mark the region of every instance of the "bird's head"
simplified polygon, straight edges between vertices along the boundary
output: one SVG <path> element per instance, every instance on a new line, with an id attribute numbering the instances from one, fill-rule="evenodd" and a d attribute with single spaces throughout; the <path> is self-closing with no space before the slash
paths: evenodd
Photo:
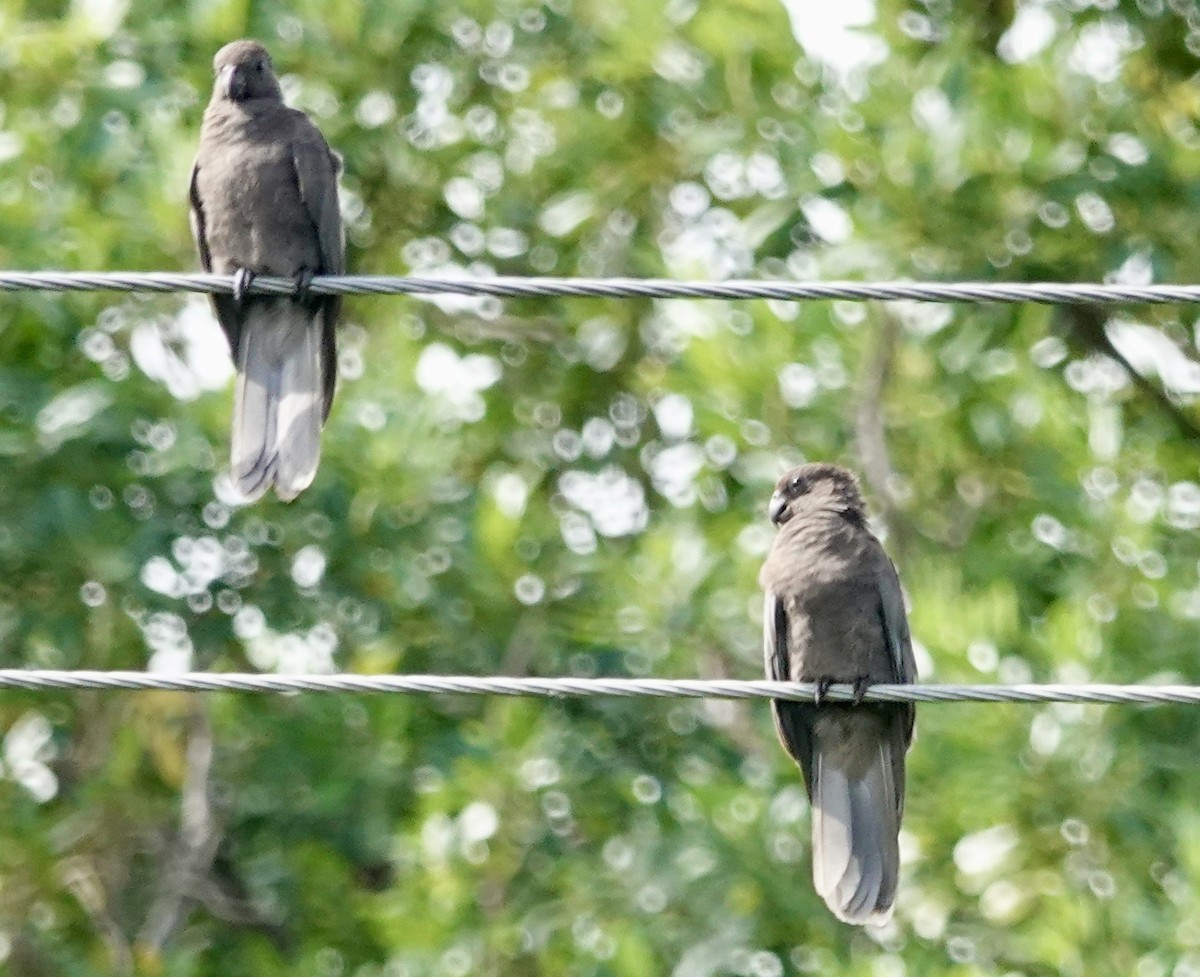
<path id="1" fill-rule="evenodd" d="M 790 470 L 778 480 L 768 510 L 771 521 L 779 527 L 798 514 L 818 510 L 833 510 L 854 518 L 865 518 L 865 506 L 856 477 L 848 470 L 829 463 L 809 463 Z"/>
<path id="2" fill-rule="evenodd" d="M 215 55 L 213 65 L 216 78 L 214 88 L 214 99 L 243 102 L 258 98 L 282 98 L 282 93 L 274 72 L 270 56 L 262 45 L 253 40 L 237 40 L 222 47 Z"/>

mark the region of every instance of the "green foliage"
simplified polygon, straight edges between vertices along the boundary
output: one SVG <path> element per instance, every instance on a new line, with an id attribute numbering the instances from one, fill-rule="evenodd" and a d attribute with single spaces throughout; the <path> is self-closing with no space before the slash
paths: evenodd
<path id="1" fill-rule="evenodd" d="M 1016 307 L 558 300 L 354 299 L 347 303 L 339 386 L 317 482 L 293 504 L 236 505 L 223 478 L 230 399 L 224 341 L 198 298 L 14 293 L 0 300 L 0 665 L 33 667 L 756 677 L 762 672 L 756 572 L 770 538 L 762 507 L 781 465 L 802 457 L 842 459 L 862 469 L 908 589 L 924 677 L 939 680 L 1194 680 L 1200 599 L 1193 322 L 1177 307 L 1120 312 Z M 910 771 L 903 881 L 894 925 L 877 934 L 842 927 L 811 892 L 804 792 L 760 704 L 371 697 L 6 693 L 0 696 L 0 954 L 13 974 L 621 975 L 1186 974 L 1200 968 L 1200 717 L 1195 710 L 950 705 L 922 707 Z M 519 274 L 1187 281 L 1197 278 L 1200 145 L 1192 20 L 1161 5 L 880 3 L 864 33 L 887 46 L 877 64 L 841 73 L 798 45 L 784 8 L 766 0 L 363 3 L 10 3 L 0 7 L 0 268 L 193 269 L 184 192 L 215 49 L 238 35 L 268 42 L 292 102 L 310 112 L 345 158 L 344 199 L 352 271 L 379 274 L 461 269 Z"/>

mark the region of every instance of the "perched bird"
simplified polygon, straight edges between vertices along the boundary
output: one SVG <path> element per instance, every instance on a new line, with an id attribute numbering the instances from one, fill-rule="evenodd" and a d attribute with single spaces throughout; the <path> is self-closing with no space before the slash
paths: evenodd
<path id="1" fill-rule="evenodd" d="M 781 744 L 802 769 L 811 805 L 814 888 L 838 918 L 853 924 L 885 923 L 892 914 L 899 871 L 898 835 L 904 806 L 906 752 L 913 736 L 915 710 L 911 703 L 820 703 L 821 696 L 831 683 L 851 683 L 860 698 L 870 684 L 914 682 L 915 666 L 901 588 L 895 567 L 866 524 L 865 506 L 854 474 L 832 464 L 814 463 L 797 467 L 779 479 L 768 510 L 778 532 L 759 576 L 764 592 L 764 646 L 767 677 L 771 679 L 817 683 L 817 704 L 775 700 L 771 704 Z"/>
<path id="2" fill-rule="evenodd" d="M 336 379 L 335 329 L 340 309 L 340 296 L 314 296 L 307 290 L 313 276 L 344 272 L 344 238 L 336 185 L 341 163 L 307 115 L 286 106 L 267 51 L 253 40 L 237 40 L 221 48 L 214 57 L 215 85 L 203 118 L 199 147 L 190 180 L 191 223 L 205 271 L 236 276 L 234 295 L 212 295 L 213 308 L 229 342 L 238 375 L 232 429 L 231 463 L 233 479 L 243 496 L 256 499 L 273 484 L 278 497 L 290 501 L 312 482 L 319 460 L 321 427 L 330 410 Z M 282 276 L 296 280 L 297 294 L 293 297 L 247 294 L 254 275 Z"/>

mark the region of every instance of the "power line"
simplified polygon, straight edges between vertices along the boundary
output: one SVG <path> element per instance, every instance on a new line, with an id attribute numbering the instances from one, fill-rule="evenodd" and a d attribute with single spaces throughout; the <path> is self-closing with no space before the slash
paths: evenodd
<path id="1" fill-rule="evenodd" d="M 127 671 L 47 670 L 1 669 L 0 689 L 53 690 L 110 689 L 200 692 L 225 691 L 284 694 L 301 692 L 483 695 L 530 697 L 619 697 L 813 700 L 814 684 L 761 681 L 672 679 L 489 677 L 425 675 L 187 673 L 152 673 Z M 1065 684 L 994 684 L 874 685 L 865 692 L 865 701 L 896 702 L 977 702 L 1123 704 L 1200 704 L 1200 686 L 1184 685 Z M 851 701 L 854 693 L 851 685 L 833 685 L 827 692 L 828 701 Z"/>
<path id="2" fill-rule="evenodd" d="M 1200 304 L 1200 285 L 1129 285 L 1078 283 L 904 282 L 873 283 L 836 281 L 814 282 L 735 280 L 705 282 L 657 279 L 547 277 L 317 276 L 311 283 L 312 294 L 373 295 L 426 295 L 449 294 L 519 298 L 550 297 L 741 299 L 880 301 L 902 300 L 961 303 L 1116 304 Z M 232 293 L 232 276 L 157 272 L 34 272 L 0 271 L 0 291 L 79 291 Z M 291 279 L 264 276 L 255 278 L 248 291 L 259 294 L 290 295 L 296 291 Z"/>

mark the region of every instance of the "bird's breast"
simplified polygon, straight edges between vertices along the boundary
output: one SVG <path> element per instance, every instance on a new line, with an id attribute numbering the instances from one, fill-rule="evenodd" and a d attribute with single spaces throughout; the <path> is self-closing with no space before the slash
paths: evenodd
<path id="1" fill-rule="evenodd" d="M 787 645 L 791 659 L 789 671 L 793 678 L 808 680 L 831 677 L 848 682 L 862 675 L 876 677 L 889 661 L 881 622 L 876 563 L 871 548 L 874 539 L 864 530 L 838 517 L 834 519 L 811 519 L 784 524 L 763 568 L 762 583 L 782 602 L 788 623 Z"/>
<path id="2" fill-rule="evenodd" d="M 205 232 L 214 272 L 228 274 L 245 267 L 258 274 L 294 277 L 304 268 L 315 270 L 320 267 L 319 245 L 314 224 L 300 195 L 289 139 L 270 139 L 250 125 L 225 125 L 204 134 L 207 146 L 219 146 L 219 150 L 203 152 L 197 172 L 197 190 L 204 212 Z"/>

